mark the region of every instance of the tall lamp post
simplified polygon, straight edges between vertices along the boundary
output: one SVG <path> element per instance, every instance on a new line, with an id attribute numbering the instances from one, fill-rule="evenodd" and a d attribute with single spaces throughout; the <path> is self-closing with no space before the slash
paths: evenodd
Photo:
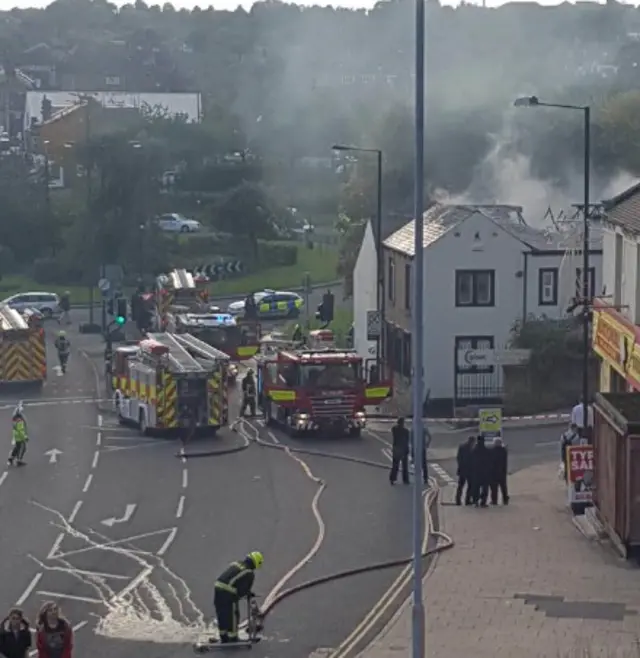
<path id="1" fill-rule="evenodd" d="M 592 304 L 592 295 L 594 291 L 590 290 L 589 257 L 589 227 L 590 189 L 590 106 L 586 106 L 542 102 L 535 96 L 517 98 L 513 104 L 518 107 L 545 107 L 562 109 L 582 113 L 584 124 L 584 182 L 583 219 L 584 223 L 583 232 L 582 303 L 583 312 L 583 378 L 582 387 L 583 409 L 583 428 L 587 429 L 589 422 L 589 352 L 590 348 L 589 333 L 589 314 Z"/>
<path id="2" fill-rule="evenodd" d="M 355 146 L 337 144 L 332 146 L 333 151 L 364 153 L 376 154 L 377 164 L 377 199 L 375 240 L 376 247 L 377 275 L 376 305 L 380 315 L 380 325 L 382 330 L 384 326 L 385 312 L 384 277 L 382 250 L 382 149 L 363 148 Z M 378 373 L 380 376 L 383 330 L 377 340 L 376 357 L 376 362 Z"/>

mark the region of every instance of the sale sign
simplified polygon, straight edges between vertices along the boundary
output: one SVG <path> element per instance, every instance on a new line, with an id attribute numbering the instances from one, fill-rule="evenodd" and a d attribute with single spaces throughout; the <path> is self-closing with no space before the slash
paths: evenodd
<path id="1" fill-rule="evenodd" d="M 566 466 L 568 490 L 568 500 L 569 504 L 582 503 L 593 503 L 594 475 L 594 451 L 593 446 L 585 445 L 569 446 L 566 453 Z"/>

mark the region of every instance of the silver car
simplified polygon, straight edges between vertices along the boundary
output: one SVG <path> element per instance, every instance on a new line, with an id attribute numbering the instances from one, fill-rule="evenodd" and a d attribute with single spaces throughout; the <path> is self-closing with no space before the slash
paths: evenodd
<path id="1" fill-rule="evenodd" d="M 7 298 L 0 303 L 4 304 L 20 312 L 30 309 L 36 310 L 46 317 L 52 317 L 60 312 L 60 299 L 57 294 L 48 292 L 27 292 L 17 294 Z"/>
<path id="2" fill-rule="evenodd" d="M 185 217 L 178 213 L 170 213 L 159 216 L 156 221 L 158 226 L 161 231 L 183 233 L 189 233 L 198 232 L 201 230 L 202 226 L 199 221 Z"/>

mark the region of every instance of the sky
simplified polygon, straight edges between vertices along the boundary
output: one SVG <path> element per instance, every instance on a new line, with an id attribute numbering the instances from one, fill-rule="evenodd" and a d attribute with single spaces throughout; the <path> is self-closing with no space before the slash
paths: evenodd
<path id="1" fill-rule="evenodd" d="M 248 9 L 252 4 L 254 0 L 175 0 L 171 3 L 178 9 L 185 8 L 191 9 L 196 6 L 206 7 L 212 5 L 217 9 L 234 10 L 239 4 Z M 330 5 L 351 8 L 371 8 L 377 0 L 301 0 L 296 4 L 307 5 Z M 24 8 L 29 7 L 36 7 L 41 8 L 49 4 L 51 0 L 0 0 L 0 10 L 8 10 L 14 7 Z M 540 5 L 553 5 L 560 4 L 559 0 L 537 0 Z M 486 6 L 495 7 L 505 3 L 499 0 L 486 0 Z M 148 4 L 163 4 L 165 0 L 147 0 Z M 455 5 L 459 2 L 448 0 L 442 0 L 443 4 Z M 121 0 L 115 0 L 116 5 L 127 4 Z M 468 0 L 480 4 L 483 0 Z M 520 0 L 511 0 L 517 2 Z"/>

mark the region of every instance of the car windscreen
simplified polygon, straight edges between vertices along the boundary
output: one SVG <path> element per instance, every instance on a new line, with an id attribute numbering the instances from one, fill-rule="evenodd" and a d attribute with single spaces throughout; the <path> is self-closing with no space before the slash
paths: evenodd
<path id="1" fill-rule="evenodd" d="M 361 363 L 329 363 L 325 364 L 313 363 L 308 364 L 302 364 L 300 367 L 300 378 L 302 387 L 326 389 L 342 389 L 355 387 L 361 379 Z"/>

